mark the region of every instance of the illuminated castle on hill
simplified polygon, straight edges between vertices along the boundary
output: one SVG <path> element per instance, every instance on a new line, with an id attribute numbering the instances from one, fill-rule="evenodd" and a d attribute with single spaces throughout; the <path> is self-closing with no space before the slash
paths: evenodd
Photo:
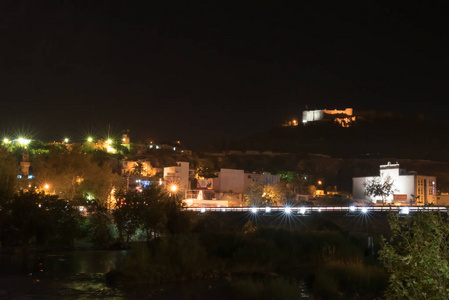
<path id="1" fill-rule="evenodd" d="M 304 124 L 311 122 L 322 121 L 333 121 L 339 124 L 343 127 L 348 127 L 352 125 L 356 118 L 353 114 L 353 108 L 347 108 L 344 110 L 336 110 L 338 109 L 330 110 L 325 109 L 323 110 L 307 110 L 303 111 L 302 120 Z"/>

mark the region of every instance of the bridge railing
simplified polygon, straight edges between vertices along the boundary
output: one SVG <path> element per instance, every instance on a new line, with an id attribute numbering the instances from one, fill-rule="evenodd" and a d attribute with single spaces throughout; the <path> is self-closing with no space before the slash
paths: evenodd
<path id="1" fill-rule="evenodd" d="M 203 212 L 238 212 L 267 213 L 278 212 L 302 214 L 312 213 L 333 212 L 363 213 L 376 212 L 397 212 L 403 214 L 422 212 L 447 212 L 447 207 L 443 206 L 305 206 L 301 207 L 279 206 L 270 206 L 266 207 L 187 207 L 183 210 L 205 213 Z"/>

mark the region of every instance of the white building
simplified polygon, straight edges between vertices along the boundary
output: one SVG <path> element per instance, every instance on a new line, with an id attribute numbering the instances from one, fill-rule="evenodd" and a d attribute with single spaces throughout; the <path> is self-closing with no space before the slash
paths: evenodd
<path id="1" fill-rule="evenodd" d="M 386 199 L 388 204 L 396 203 L 401 204 L 410 204 L 425 205 L 433 203 L 436 203 L 436 176 L 428 176 L 418 175 L 414 172 L 409 172 L 407 173 L 405 169 L 400 169 L 399 164 L 391 164 L 389 161 L 387 165 L 380 165 L 380 176 L 358 177 L 353 178 L 353 196 L 354 200 L 370 200 L 377 203 L 381 203 L 382 201 L 381 197 L 375 197 L 371 198 L 365 194 L 365 183 L 379 178 L 382 181 L 389 177 L 393 183 L 394 193 Z"/>
<path id="2" fill-rule="evenodd" d="M 221 169 L 219 173 L 217 178 L 214 178 L 213 185 L 215 192 L 229 192 L 236 193 L 240 194 L 244 192 L 245 187 L 244 186 L 244 178 L 245 174 L 243 170 L 233 169 Z"/>
<path id="3" fill-rule="evenodd" d="M 244 170 L 234 169 L 221 169 L 218 174 L 218 178 L 214 178 L 213 185 L 213 189 L 217 192 L 231 192 L 235 193 L 242 194 L 253 184 L 272 185 L 280 181 L 280 176 L 263 173 L 264 174 L 248 173 L 244 173 Z"/>
<path id="4" fill-rule="evenodd" d="M 189 162 L 177 162 L 177 166 L 165 167 L 164 170 L 164 179 L 167 185 L 175 184 L 178 186 L 179 192 L 183 194 L 190 189 L 190 178 L 195 170 L 189 170 Z"/>

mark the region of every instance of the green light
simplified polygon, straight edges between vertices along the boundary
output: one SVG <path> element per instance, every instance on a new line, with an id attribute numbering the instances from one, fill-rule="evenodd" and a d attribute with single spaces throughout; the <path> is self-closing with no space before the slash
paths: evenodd
<path id="1" fill-rule="evenodd" d="M 88 137 L 87 141 L 90 142 L 94 141 L 93 140 L 93 138 L 92 137 Z"/>

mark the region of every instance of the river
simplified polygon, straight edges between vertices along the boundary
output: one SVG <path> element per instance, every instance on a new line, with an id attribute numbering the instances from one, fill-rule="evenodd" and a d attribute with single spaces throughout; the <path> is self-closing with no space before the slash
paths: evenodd
<path id="1" fill-rule="evenodd" d="M 128 299 L 175 299 L 179 300 L 204 299 L 224 300 L 233 298 L 228 282 L 222 279 L 214 280 L 203 280 L 169 283 L 157 286 L 151 286 L 143 285 L 118 288 L 112 288 L 106 284 L 105 273 L 114 268 L 126 255 L 128 251 L 73 251 L 58 253 L 36 253 L 24 255 L 0 255 L 0 299 L 14 299 L 18 300 L 31 299 L 113 299 L 117 300 Z"/>

